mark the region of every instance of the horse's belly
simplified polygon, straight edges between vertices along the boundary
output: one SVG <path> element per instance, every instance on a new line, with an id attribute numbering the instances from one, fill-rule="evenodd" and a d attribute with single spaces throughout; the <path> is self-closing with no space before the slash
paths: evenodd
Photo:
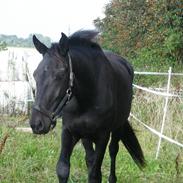
<path id="1" fill-rule="evenodd" d="M 68 124 L 67 123 L 66 128 L 68 128 L 71 133 L 75 136 L 77 136 L 81 138 L 91 138 L 97 135 L 99 132 L 100 131 L 96 126 L 83 123 L 79 122 L 81 123 L 74 123 Z"/>

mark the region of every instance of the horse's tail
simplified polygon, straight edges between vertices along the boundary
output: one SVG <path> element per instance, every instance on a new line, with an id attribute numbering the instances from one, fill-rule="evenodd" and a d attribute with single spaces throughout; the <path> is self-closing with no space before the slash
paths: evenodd
<path id="1" fill-rule="evenodd" d="M 121 138 L 122 141 L 124 145 L 139 168 L 143 168 L 145 165 L 146 164 L 145 161 L 144 157 L 143 152 L 136 136 L 133 130 L 128 121 L 124 124 L 124 125 L 122 129 Z"/>

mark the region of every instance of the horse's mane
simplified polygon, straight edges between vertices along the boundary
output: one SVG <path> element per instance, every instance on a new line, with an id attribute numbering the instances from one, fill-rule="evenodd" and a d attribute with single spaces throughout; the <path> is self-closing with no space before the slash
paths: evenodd
<path id="1" fill-rule="evenodd" d="M 96 37 L 99 33 L 98 31 L 92 30 L 81 30 L 79 31 L 78 31 L 72 34 L 72 35 L 68 37 L 69 39 L 69 47 L 90 47 L 101 50 L 100 46 L 96 43 Z M 49 53 L 53 54 L 57 54 L 58 56 L 59 52 L 59 44 L 57 43 L 52 43 L 50 50 L 49 48 Z"/>
<path id="2" fill-rule="evenodd" d="M 69 44 L 71 47 L 74 46 L 81 46 L 93 48 L 100 49 L 100 47 L 96 42 L 96 37 L 99 33 L 98 31 L 90 30 L 80 30 L 82 31 L 78 31 L 73 34 L 69 37 Z"/>
<path id="3" fill-rule="evenodd" d="M 73 34 L 69 37 L 71 40 L 74 39 L 84 39 L 89 41 L 93 41 L 99 33 L 98 31 L 92 30 L 82 30 L 78 31 Z"/>

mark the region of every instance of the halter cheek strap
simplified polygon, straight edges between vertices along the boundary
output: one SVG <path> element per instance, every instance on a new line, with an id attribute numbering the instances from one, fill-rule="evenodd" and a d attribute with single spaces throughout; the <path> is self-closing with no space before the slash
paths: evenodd
<path id="1" fill-rule="evenodd" d="M 56 121 L 56 119 L 57 119 L 62 116 L 62 111 L 64 107 L 70 100 L 72 95 L 72 91 L 71 88 L 68 88 L 65 95 L 59 104 L 57 108 L 53 114 L 52 112 L 52 115 L 53 119 L 51 120 Z"/>
<path id="2" fill-rule="evenodd" d="M 55 111 L 53 112 L 51 112 L 45 109 L 45 107 L 39 105 L 35 105 L 34 104 L 33 109 L 41 113 L 50 119 L 52 127 L 53 128 L 55 127 L 56 123 L 56 119 L 57 119 L 62 116 L 62 111 L 64 107 L 70 100 L 72 96 L 72 89 L 74 80 L 74 76 L 72 64 L 71 58 L 69 53 L 68 51 L 69 67 L 69 86 L 64 97 L 63 97 L 61 101 L 58 105 Z"/>

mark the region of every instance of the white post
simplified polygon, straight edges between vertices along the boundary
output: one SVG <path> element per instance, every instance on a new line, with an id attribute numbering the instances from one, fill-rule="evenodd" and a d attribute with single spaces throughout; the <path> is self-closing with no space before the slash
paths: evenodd
<path id="1" fill-rule="evenodd" d="M 160 134 L 161 134 L 159 137 L 159 141 L 158 143 L 156 155 L 156 159 L 158 158 L 161 144 L 163 131 L 164 131 L 164 127 L 165 123 L 167 110 L 169 97 L 168 93 L 169 94 L 170 87 L 171 75 L 172 69 L 173 68 L 169 67 L 168 74 L 168 78 L 167 89 L 166 91 L 167 95 L 165 99 L 164 112 L 162 122 Z"/>

